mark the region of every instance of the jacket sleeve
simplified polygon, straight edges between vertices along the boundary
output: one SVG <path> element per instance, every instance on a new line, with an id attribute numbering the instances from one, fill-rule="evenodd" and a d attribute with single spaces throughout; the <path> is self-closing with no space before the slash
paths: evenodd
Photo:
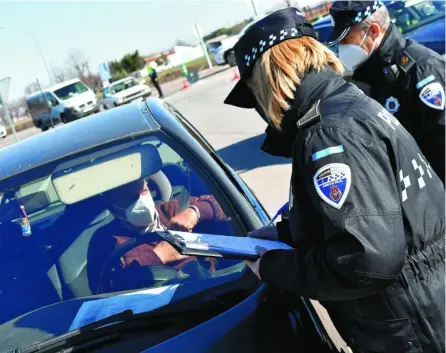
<path id="1" fill-rule="evenodd" d="M 310 239 L 309 243 L 294 250 L 266 252 L 260 261 L 260 275 L 263 281 L 300 295 L 323 301 L 355 299 L 376 293 L 384 286 L 394 281 L 399 275 L 405 260 L 405 237 L 398 189 L 388 154 L 392 154 L 386 147 L 370 138 L 364 138 L 350 130 L 332 127 L 315 130 L 309 140 L 295 145 L 293 164 L 293 171 L 299 171 L 299 178 L 293 177 L 294 206 L 299 202 L 298 194 L 309 193 L 310 204 L 321 224 L 316 227 L 300 227 L 294 224 L 289 226 L 307 234 L 298 234 L 299 237 Z M 327 147 L 343 146 L 337 149 L 342 152 L 327 155 Z M 313 158 L 314 153 L 325 151 L 320 154 L 321 158 Z"/>
<path id="2" fill-rule="evenodd" d="M 443 177 L 444 173 L 445 143 L 445 61 L 434 56 L 430 56 L 422 59 L 416 63 L 411 73 L 411 88 L 414 93 L 412 97 L 415 103 L 415 110 L 413 113 L 421 124 L 423 133 L 427 135 L 432 143 L 421 147 L 431 149 L 435 145 L 435 149 L 428 152 L 429 156 L 438 156 L 438 158 L 432 158 L 430 161 L 439 176 Z M 443 96 L 434 98 L 431 94 L 440 94 Z M 435 101 L 437 104 L 432 105 Z"/>

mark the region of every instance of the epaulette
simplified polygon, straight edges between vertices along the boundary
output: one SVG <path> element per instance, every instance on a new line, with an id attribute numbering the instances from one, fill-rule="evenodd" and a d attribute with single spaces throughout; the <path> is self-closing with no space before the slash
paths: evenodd
<path id="1" fill-rule="evenodd" d="M 320 114 L 319 107 L 321 100 L 318 100 L 302 118 L 298 120 L 297 125 L 298 128 L 301 129 L 309 125 L 315 124 L 321 120 L 321 116 Z"/>
<path id="2" fill-rule="evenodd" d="M 405 73 L 407 74 L 408 72 L 413 66 L 417 61 L 417 60 L 426 55 L 426 48 L 420 45 L 418 45 L 410 41 L 410 44 L 398 55 L 396 63 L 399 68 Z"/>
<path id="3" fill-rule="evenodd" d="M 416 62 L 406 50 L 405 50 L 401 52 L 397 58 L 397 65 L 403 72 L 407 74 L 408 72 Z"/>

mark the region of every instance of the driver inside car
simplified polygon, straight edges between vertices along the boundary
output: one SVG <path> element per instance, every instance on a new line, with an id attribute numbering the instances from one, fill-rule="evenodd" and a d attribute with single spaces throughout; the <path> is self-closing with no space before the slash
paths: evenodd
<path id="1" fill-rule="evenodd" d="M 180 212 L 178 200 L 168 201 L 155 206 L 146 179 L 140 179 L 107 192 L 103 194 L 104 199 L 114 218 L 110 223 L 96 231 L 90 243 L 88 254 L 88 274 L 90 287 L 93 293 L 100 292 L 101 272 L 106 261 L 115 249 L 138 235 L 157 231 L 172 230 L 186 231 L 191 232 L 200 221 L 225 221 L 227 218 L 216 199 L 212 196 L 191 197 L 189 207 Z M 132 289 L 145 286 L 143 282 L 147 277 L 144 266 L 168 266 L 179 271 L 187 262 L 198 261 L 206 269 L 211 272 L 215 271 L 216 259 L 212 258 L 199 259 L 182 255 L 175 250 L 168 242 L 160 240 L 159 236 L 154 235 L 152 242 L 140 245 L 130 250 L 120 258 L 120 268 L 115 270 L 122 273 L 116 277 L 120 278 L 117 290 Z"/>

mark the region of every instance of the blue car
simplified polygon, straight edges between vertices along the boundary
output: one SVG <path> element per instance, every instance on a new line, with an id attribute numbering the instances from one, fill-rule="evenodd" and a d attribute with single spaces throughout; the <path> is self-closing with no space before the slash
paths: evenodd
<path id="1" fill-rule="evenodd" d="M 435 51 L 440 54 L 445 54 L 445 1 L 423 0 L 410 1 L 383 1 L 389 11 L 392 21 L 405 36 Z M 327 42 L 332 29 L 331 16 L 327 16 L 314 22 L 313 25 L 320 41 Z M 332 48 L 337 53 L 337 45 Z"/>
<path id="2" fill-rule="evenodd" d="M 152 229 L 124 238 L 135 229 L 122 227 L 122 217 L 129 219 L 129 208 L 120 208 L 109 200 L 112 193 L 138 181 L 144 181 L 144 195 L 150 195 L 158 212 L 158 219 L 175 209 L 176 215 L 193 210 L 192 204 L 204 199 L 205 209 L 215 215 L 209 218 L 201 214 L 193 232 L 242 236 L 269 223 L 270 218 L 254 195 L 234 171 L 225 164 L 198 131 L 172 106 L 158 99 L 151 98 L 146 101 L 113 109 L 40 134 L 0 150 L 0 263 L 0 351 L 41 352 L 81 351 L 86 352 L 209 352 L 337 352 L 336 345 L 348 352 L 348 347 L 334 340 L 337 334 L 324 329 L 327 319 L 312 301 L 280 292 L 261 283 L 241 261 L 235 259 L 182 257 Z M 118 194 L 118 201 L 126 202 L 131 193 Z M 156 248 L 164 254 L 153 262 Z"/>

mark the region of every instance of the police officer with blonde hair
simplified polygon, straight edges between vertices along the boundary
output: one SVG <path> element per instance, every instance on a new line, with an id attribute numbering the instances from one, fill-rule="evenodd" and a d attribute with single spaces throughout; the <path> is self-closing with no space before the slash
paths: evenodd
<path id="1" fill-rule="evenodd" d="M 273 13 L 255 23 L 241 38 L 234 48 L 241 79 L 224 102 L 243 108 L 255 108 L 275 133 L 268 143 L 275 155 L 292 155 L 292 172 L 290 190 L 288 222 L 282 221 L 275 227 L 260 229 L 250 235 L 254 237 L 273 238 L 288 242 L 295 249 L 263 252 L 257 262 L 247 262 L 252 271 L 263 281 L 284 290 L 320 301 L 327 309 L 338 330 L 354 352 L 442 352 L 444 348 L 445 263 L 444 258 L 445 208 L 443 184 L 428 163 L 414 140 L 399 122 L 382 106 L 342 78 L 342 65 L 335 55 L 317 40 L 313 28 L 297 8 L 286 8 Z"/>
<path id="2" fill-rule="evenodd" d="M 432 50 L 404 37 L 396 25 L 391 20 L 388 10 L 380 0 L 372 1 L 335 1 L 330 9 L 334 25 L 333 31 L 327 45 L 331 46 L 339 44 L 339 57 L 348 69 L 353 70 L 353 79 L 371 86 L 371 97 L 375 99 L 394 115 L 416 140 L 418 145 L 437 174 L 445 182 L 445 61 L 443 57 Z M 426 2 L 419 4 L 420 10 L 422 6 L 433 8 L 444 16 L 444 2 Z M 401 11 L 406 11 L 404 2 L 400 1 Z"/>

